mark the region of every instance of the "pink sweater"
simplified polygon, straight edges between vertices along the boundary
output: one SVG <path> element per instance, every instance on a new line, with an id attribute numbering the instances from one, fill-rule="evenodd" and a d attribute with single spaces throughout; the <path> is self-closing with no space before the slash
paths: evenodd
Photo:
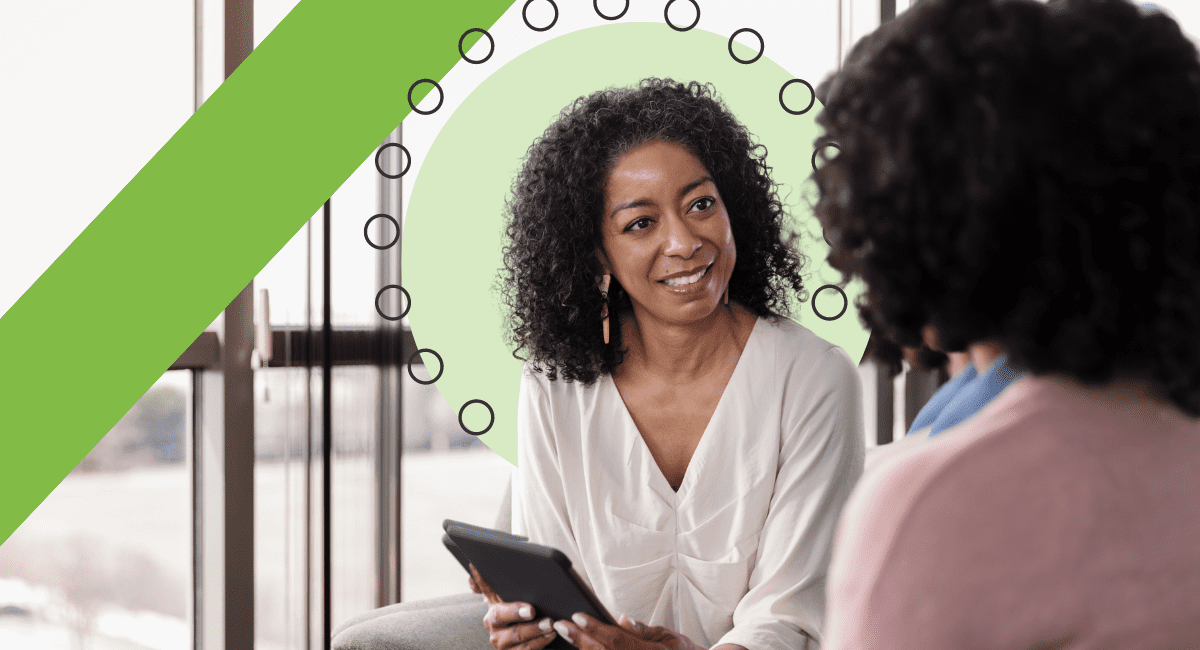
<path id="1" fill-rule="evenodd" d="M 829 575 L 826 650 L 901 650 L 1200 649 L 1200 422 L 1163 403 L 1125 390 L 1075 388 L 1033 376 L 1018 381 L 967 422 L 926 443 L 904 449 L 863 478 L 842 513 Z"/>

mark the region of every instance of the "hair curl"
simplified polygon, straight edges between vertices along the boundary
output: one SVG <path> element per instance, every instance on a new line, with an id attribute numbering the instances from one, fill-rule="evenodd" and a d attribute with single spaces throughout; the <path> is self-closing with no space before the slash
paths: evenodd
<path id="1" fill-rule="evenodd" d="M 955 350 L 978 341 L 994 341 L 1006 349 L 1014 363 L 1037 374 L 1060 373 L 1090 384 L 1106 383 L 1119 375 L 1139 376 L 1190 416 L 1200 415 L 1200 146 L 1200 64 L 1195 47 L 1165 14 L 1144 15 L 1124 0 L 1082 0 L 1045 6 L 1031 1 L 935 0 L 916 6 L 863 49 L 863 60 L 839 73 L 819 121 L 841 149 L 816 175 L 820 196 L 817 211 L 832 247 L 830 262 L 845 274 L 863 277 L 869 289 L 858 306 L 863 320 L 906 345 L 919 344 L 924 326 L 936 327 L 942 349 Z"/>
<path id="2" fill-rule="evenodd" d="M 603 272 L 596 253 L 603 248 L 602 223 L 606 181 L 617 160 L 631 149 L 652 140 L 676 143 L 689 149 L 710 172 L 729 214 L 738 258 L 729 285 L 729 297 L 760 317 L 787 315 L 789 292 L 802 293 L 801 256 L 784 240 L 786 214 L 766 162 L 766 151 L 720 101 L 711 85 L 651 78 L 641 81 L 637 87 L 608 89 L 575 100 L 529 149 L 508 201 L 504 266 L 499 275 L 499 289 L 509 313 L 510 338 L 517 359 L 529 354 L 537 371 L 546 371 L 549 378 L 590 383 L 619 367 L 624 355 L 620 327 L 612 327 L 610 346 L 603 344 L 599 330 L 603 303 L 596 281 Z M 610 317 L 616 324 L 631 307 L 630 299 L 614 277 L 609 290 Z"/>

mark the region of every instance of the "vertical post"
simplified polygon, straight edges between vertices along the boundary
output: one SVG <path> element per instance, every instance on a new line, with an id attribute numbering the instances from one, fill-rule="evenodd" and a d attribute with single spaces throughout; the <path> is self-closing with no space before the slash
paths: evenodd
<path id="1" fill-rule="evenodd" d="M 324 203 L 323 222 L 323 296 L 322 341 L 322 435 L 323 562 L 323 647 L 327 650 L 331 649 L 332 592 L 331 585 L 332 572 L 331 523 L 331 465 L 333 449 L 332 440 L 332 335 L 331 312 L 331 199 Z"/>
<path id="2" fill-rule="evenodd" d="M 255 637 L 254 530 L 254 380 L 251 356 L 253 345 L 253 279 L 225 310 L 223 355 L 225 429 L 224 442 L 225 496 L 224 500 L 225 618 L 225 650 L 253 650 Z M 225 0 L 224 49 L 225 76 L 229 77 L 252 50 L 253 0 Z"/>
<path id="3" fill-rule="evenodd" d="M 401 321 L 389 321 L 376 317 L 379 330 L 379 413 L 377 483 L 377 549 L 376 568 L 378 579 L 377 607 L 401 601 L 401 463 L 403 450 L 402 395 L 403 364 L 408 361 L 402 357 L 403 343 L 403 327 Z M 401 224 L 402 179 L 377 175 L 377 213 L 389 215 Z M 377 292 L 387 285 L 401 285 L 401 233 L 396 233 L 395 245 L 379 252 L 378 262 Z M 388 147 L 381 157 L 381 166 L 393 175 L 403 168 L 404 161 L 399 147 Z M 376 219 L 376 245 L 383 245 L 392 239 L 392 224 L 384 219 Z M 402 143 L 402 124 L 391 132 L 384 143 Z"/>
<path id="4" fill-rule="evenodd" d="M 192 435 L 188 452 L 191 463 L 192 543 L 192 563 L 191 636 L 192 650 L 204 650 L 204 606 L 203 553 L 204 515 L 202 493 L 203 457 L 201 409 L 203 405 L 201 395 L 203 385 L 201 369 L 192 370 Z M 198 110 L 203 98 L 203 0 L 193 0 L 193 94 L 193 111 Z"/>
<path id="5" fill-rule="evenodd" d="M 312 494 L 312 453 L 314 428 L 312 394 L 313 362 L 315 355 L 315 338 L 313 328 L 312 303 L 312 219 L 306 225 L 305 314 L 304 318 L 306 335 L 304 351 L 305 381 L 305 443 L 303 449 L 304 491 L 304 563 L 303 650 L 313 650 L 312 635 L 313 622 L 312 605 L 313 601 L 312 584 L 313 537 L 312 518 L 313 503 Z"/>
<path id="6" fill-rule="evenodd" d="M 873 364 L 876 374 L 876 445 L 888 444 L 893 441 L 895 394 L 893 378 L 889 376 L 888 370 L 881 364 Z"/>
<path id="7" fill-rule="evenodd" d="M 203 604 L 204 584 L 203 577 L 203 519 L 202 479 L 203 473 L 202 433 L 203 421 L 202 415 L 203 401 L 203 370 L 196 368 L 191 371 L 192 382 L 191 433 L 186 454 L 191 466 L 192 546 L 192 565 L 191 626 L 192 650 L 203 650 L 204 609 Z"/>
<path id="8" fill-rule="evenodd" d="M 254 417 L 253 370 L 251 366 L 251 351 L 253 347 L 253 281 L 224 311 L 225 338 L 222 355 L 224 382 L 224 460 L 225 494 L 224 498 L 225 622 L 225 650 L 252 650 L 254 646 Z"/>

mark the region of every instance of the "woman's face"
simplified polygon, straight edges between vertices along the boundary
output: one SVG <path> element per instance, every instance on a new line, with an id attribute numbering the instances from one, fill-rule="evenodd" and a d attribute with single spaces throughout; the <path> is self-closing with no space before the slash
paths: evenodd
<path id="1" fill-rule="evenodd" d="M 605 195 L 602 262 L 628 293 L 636 309 L 650 316 L 678 325 L 694 322 L 710 315 L 720 302 L 736 263 L 736 251 L 728 213 L 708 170 L 697 157 L 681 145 L 653 140 L 631 150 L 617 161 L 608 179 Z"/>

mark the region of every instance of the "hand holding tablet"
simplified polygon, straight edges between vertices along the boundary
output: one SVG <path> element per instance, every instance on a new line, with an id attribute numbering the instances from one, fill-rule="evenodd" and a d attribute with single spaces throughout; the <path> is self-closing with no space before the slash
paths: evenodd
<path id="1" fill-rule="evenodd" d="M 621 615 L 619 624 L 574 570 L 569 559 L 556 549 L 530 543 L 526 539 L 497 531 L 448 520 L 444 524 L 446 546 L 471 574 L 473 591 L 483 594 L 491 605 L 484 621 L 490 632 L 492 645 L 501 649 L 539 650 L 543 648 L 600 650 L 605 649 L 701 650 L 688 639 L 665 628 L 646 626 Z"/>

